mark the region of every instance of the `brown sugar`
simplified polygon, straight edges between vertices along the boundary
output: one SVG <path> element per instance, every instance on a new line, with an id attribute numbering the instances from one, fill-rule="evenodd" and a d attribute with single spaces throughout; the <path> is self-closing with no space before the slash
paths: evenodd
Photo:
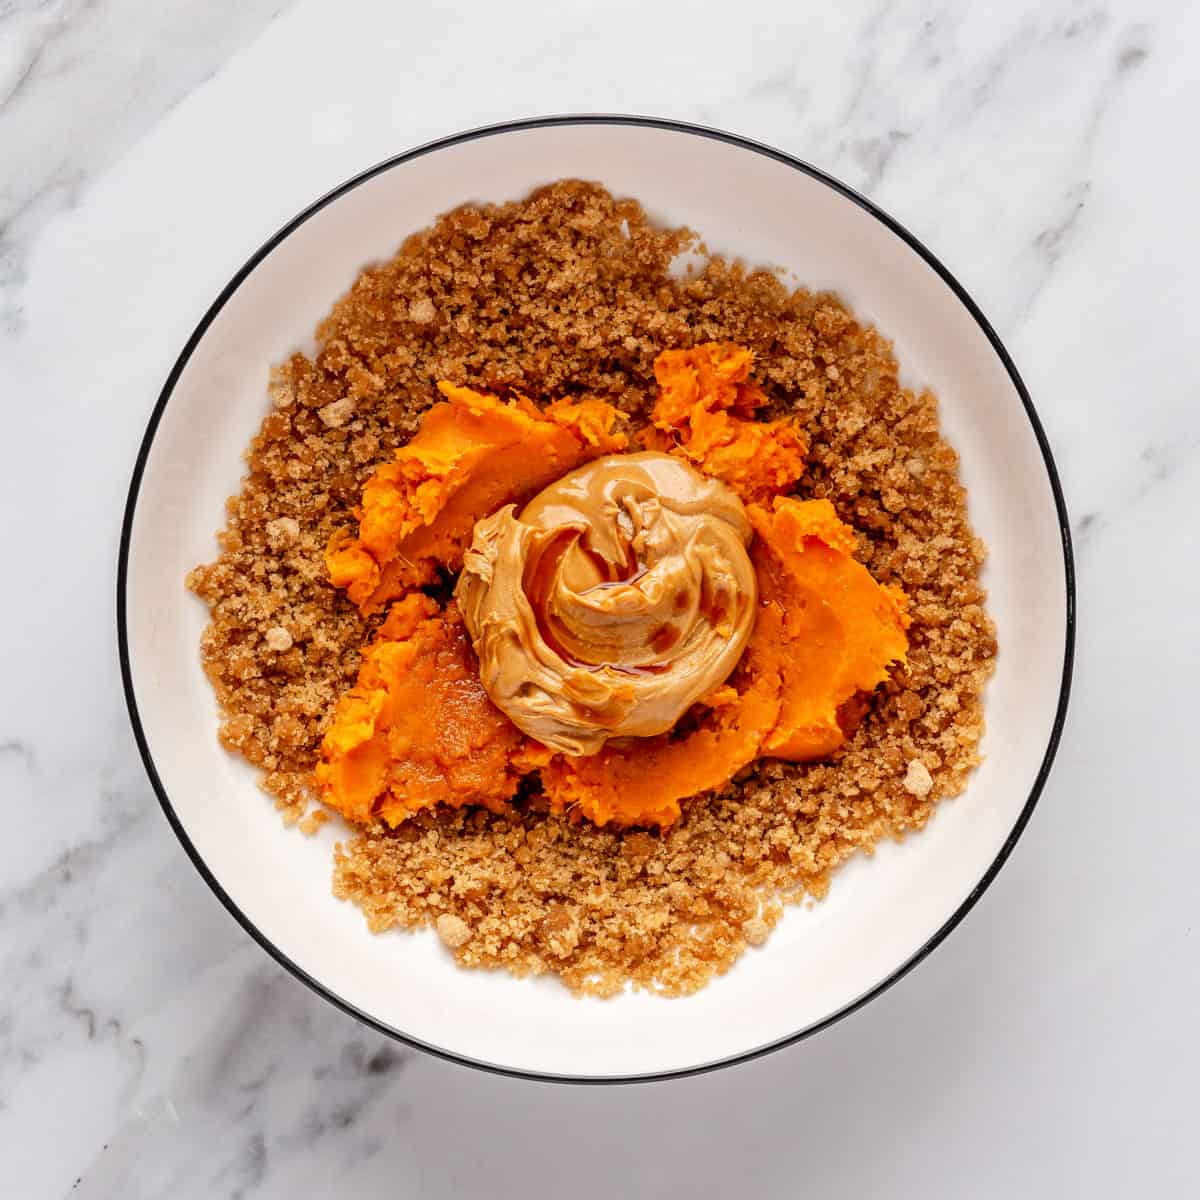
<path id="1" fill-rule="evenodd" d="M 323 555 L 333 533 L 352 524 L 364 482 L 412 435 L 441 378 L 502 395 L 605 401 L 627 415 L 631 431 L 646 424 L 656 393 L 653 364 L 660 351 L 730 341 L 754 351 L 753 383 L 766 397 L 755 418 L 792 421 L 808 448 L 796 495 L 827 500 L 857 532 L 857 557 L 878 581 L 900 585 L 909 599 L 908 659 L 880 685 L 854 734 L 828 760 L 804 764 L 760 759 L 723 788 L 685 801 L 680 821 L 665 835 L 607 829 L 552 813 L 536 786 L 519 790 L 508 813 L 444 807 L 359 833 L 336 851 L 334 891 L 362 907 L 371 930 L 434 925 L 461 965 L 556 973 L 575 991 L 612 994 L 629 982 L 671 994 L 694 991 L 766 938 L 786 902 L 824 894 L 834 869 L 854 852 L 924 826 L 939 800 L 960 793 L 975 762 L 983 726 L 982 695 L 996 647 L 978 576 L 984 549 L 969 527 L 955 453 L 939 436 L 935 398 L 900 387 L 890 343 L 830 295 L 788 290 L 774 274 L 711 257 L 700 272 L 676 280 L 668 268 L 693 235 L 652 226 L 636 203 L 570 180 L 506 206 L 460 209 L 406 240 L 396 258 L 364 271 L 319 329 L 316 357 L 295 356 L 271 375 L 272 408 L 249 450 L 247 479 L 228 506 L 218 560 L 191 573 L 188 583 L 211 607 L 201 655 L 222 707 L 221 741 L 263 770 L 265 785 L 293 821 L 307 810 L 321 740 L 338 698 L 351 686 L 380 617 L 365 618 L 329 580 Z"/>

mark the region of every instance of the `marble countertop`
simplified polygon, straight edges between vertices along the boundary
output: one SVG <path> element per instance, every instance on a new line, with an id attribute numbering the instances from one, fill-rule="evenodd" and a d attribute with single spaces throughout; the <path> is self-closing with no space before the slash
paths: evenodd
<path id="1" fill-rule="evenodd" d="M 1200 1000 L 1200 781 L 1186 690 L 1200 666 L 1198 541 L 1190 511 L 1200 496 L 1200 343 L 1190 328 L 1200 296 L 1197 236 L 1200 7 L 1182 2 L 964 4 L 889 0 L 809 7 L 781 2 L 450 5 L 282 0 L 18 0 L 0 6 L 0 379 L 5 425 L 0 489 L 4 555 L 0 775 L 6 834 L 0 848 L 0 1192 L 13 1198 L 386 1196 L 855 1195 L 957 1196 L 1183 1194 L 1198 1176 L 1193 1150 Z M 290 214 L 350 174 L 399 150 L 467 126 L 547 112 L 615 110 L 659 114 L 722 126 L 795 152 L 869 194 L 929 244 L 990 314 L 1028 383 L 1058 457 L 1076 534 L 1080 619 L 1074 701 L 1057 765 L 1031 824 L 999 878 L 957 931 L 922 966 L 869 1006 L 808 1042 L 741 1067 L 677 1083 L 596 1089 L 517 1082 L 456 1067 L 389 1042 L 333 1009 L 276 966 L 233 922 L 193 869 L 158 809 L 128 730 L 116 664 L 113 597 L 119 517 L 136 448 L 162 380 L 197 319 L 232 272 Z"/>

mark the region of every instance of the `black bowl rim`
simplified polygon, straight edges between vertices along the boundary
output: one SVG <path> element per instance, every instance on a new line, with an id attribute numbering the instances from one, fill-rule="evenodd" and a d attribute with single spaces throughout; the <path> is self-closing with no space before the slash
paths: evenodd
<path id="1" fill-rule="evenodd" d="M 119 657 L 124 693 L 134 736 L 146 771 L 166 817 L 198 872 L 244 930 L 285 969 L 330 1003 L 382 1034 L 451 1062 L 510 1077 L 540 1081 L 600 1084 L 651 1082 L 691 1076 L 749 1061 L 812 1036 L 856 1011 L 888 989 L 924 960 L 967 915 L 995 878 L 1028 823 L 1049 774 L 1064 729 L 1073 669 L 1076 616 L 1075 574 L 1069 519 L 1059 475 L 1049 443 L 1029 394 L 1009 354 L 991 324 L 961 284 L 919 239 L 867 198 L 820 169 L 779 150 L 737 134 L 697 124 L 656 117 L 614 114 L 582 114 L 536 117 L 483 126 L 438 139 L 386 159 L 338 185 L 292 218 L 260 247 L 234 275 L 202 317 L 170 371 L 150 417 L 134 465 L 122 523 L 118 559 L 116 609 Z M 1064 653 L 1059 700 L 1043 759 L 1028 797 L 1008 837 L 981 880 L 943 925 L 905 962 L 861 996 L 821 1020 L 784 1037 L 736 1055 L 680 1069 L 630 1075 L 595 1076 L 546 1073 L 482 1061 L 417 1039 L 362 1011 L 302 969 L 268 939 L 221 886 L 192 843 L 161 781 L 139 717 L 130 665 L 126 588 L 132 527 L 141 481 L 159 422 L 183 370 L 215 317 L 258 264 L 299 226 L 336 199 L 378 175 L 424 155 L 462 143 L 527 129 L 591 125 L 648 127 L 723 142 L 772 159 L 813 178 L 862 208 L 915 251 L 941 278 L 975 320 L 1003 364 L 1021 400 L 1044 461 L 1056 507 L 1062 543 L 1066 596 Z"/>

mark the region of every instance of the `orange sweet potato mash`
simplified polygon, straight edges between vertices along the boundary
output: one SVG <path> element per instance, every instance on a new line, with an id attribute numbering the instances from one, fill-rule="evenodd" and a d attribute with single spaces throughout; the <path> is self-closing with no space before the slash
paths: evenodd
<path id="1" fill-rule="evenodd" d="M 453 604 L 441 612 L 434 600 L 416 591 L 394 604 L 372 644 L 365 649 L 356 684 L 338 700 L 315 773 L 322 797 L 354 822 L 365 823 L 377 817 L 395 826 L 419 809 L 441 803 L 454 807 L 475 803 L 498 812 L 514 793 L 522 773 L 513 763 L 524 737 L 493 705 L 481 685 L 470 641 Z"/>
<path id="2" fill-rule="evenodd" d="M 443 382 L 438 385 L 446 400 L 427 411 L 416 435 L 370 478 L 363 490 L 357 538 L 346 532 L 334 538 L 325 555 L 330 577 L 366 613 L 436 578 L 438 564 L 457 570 L 477 519 L 536 491 L 591 458 L 626 449 L 627 435 L 613 430 L 621 414 L 608 404 L 593 400 L 576 404 L 560 401 L 541 410 L 522 396 L 506 403 L 491 395 Z"/>
<path id="3" fill-rule="evenodd" d="M 763 391 L 748 378 L 754 359 L 750 350 L 727 343 L 707 343 L 689 349 L 665 351 L 655 361 L 655 376 L 661 392 L 651 414 L 651 425 L 641 435 L 647 448 L 680 454 L 702 472 L 726 483 L 745 501 L 765 500 L 791 488 L 802 475 L 807 446 L 796 422 L 788 417 L 773 421 L 755 421 L 753 413 L 767 402 Z"/>
<path id="4" fill-rule="evenodd" d="M 557 754 L 521 735 L 484 692 L 469 639 L 453 603 L 444 609 L 418 589 L 436 578 L 438 566 L 458 570 L 475 521 L 538 490 L 588 459 L 626 448 L 617 410 L 599 402 L 555 403 L 541 409 L 522 397 L 510 402 L 445 383 L 438 385 L 448 400 L 428 411 L 417 434 L 364 487 L 357 537 L 346 531 L 332 541 L 326 556 L 331 578 L 367 613 L 400 596 L 364 656 L 356 684 L 338 702 L 323 743 L 316 779 L 322 798 L 352 821 L 398 823 L 425 806 L 478 804 L 498 812 L 513 797 L 522 776 L 537 769 L 549 808 L 603 823 L 667 827 L 678 819 L 682 800 L 723 785 L 758 756 L 805 760 L 829 756 L 848 738 L 869 694 L 907 654 L 907 604 L 899 589 L 881 586 L 854 557 L 855 535 L 827 501 L 786 497 L 803 472 L 804 441 L 792 420 L 755 421 L 766 396 L 748 379 L 753 356 L 739 346 L 716 343 L 660 354 L 654 368 L 660 392 L 641 444 L 674 453 L 729 485 L 744 499 L 755 535 L 750 554 L 759 581 L 760 607 L 746 652 L 729 680 L 697 704 L 679 728 L 656 737 L 618 741 L 585 758 Z"/>
<path id="5" fill-rule="evenodd" d="M 861 693 L 869 693 L 886 678 L 889 666 L 906 661 L 908 620 L 906 599 L 899 589 L 879 585 L 865 568 L 851 557 L 856 544 L 853 530 L 838 519 L 830 501 L 776 497 L 771 508 L 751 504 L 748 509 L 756 536 L 751 552 L 763 602 L 780 613 L 780 632 L 773 644 L 781 679 L 779 717 L 761 747 L 765 756 L 801 761 L 824 757 L 836 750 L 847 737 L 847 704 Z"/>

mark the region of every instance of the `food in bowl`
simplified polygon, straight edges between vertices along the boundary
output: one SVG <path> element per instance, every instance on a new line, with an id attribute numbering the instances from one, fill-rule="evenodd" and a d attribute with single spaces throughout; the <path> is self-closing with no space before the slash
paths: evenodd
<path id="1" fill-rule="evenodd" d="M 831 295 L 788 289 L 776 275 L 705 254 L 694 233 L 655 227 L 637 205 L 590 184 L 564 180 L 513 204 L 459 209 L 406 240 L 394 260 L 365 270 L 319 329 L 316 356 L 297 355 L 271 372 L 272 407 L 248 453 L 249 475 L 229 506 L 219 559 L 188 577 L 212 611 L 201 653 L 223 711 L 221 742 L 256 765 L 287 817 L 310 829 L 336 809 L 355 831 L 335 852 L 334 892 L 362 907 L 372 930 L 433 925 L 461 965 L 557 975 L 575 992 L 610 995 L 631 984 L 670 995 L 695 991 L 769 936 L 786 902 L 824 895 L 835 867 L 857 851 L 924 826 L 939 800 L 961 791 L 978 757 L 983 691 L 997 647 L 978 578 L 984 550 L 970 530 L 954 452 L 939 435 L 935 397 L 900 387 L 890 344 Z"/>

